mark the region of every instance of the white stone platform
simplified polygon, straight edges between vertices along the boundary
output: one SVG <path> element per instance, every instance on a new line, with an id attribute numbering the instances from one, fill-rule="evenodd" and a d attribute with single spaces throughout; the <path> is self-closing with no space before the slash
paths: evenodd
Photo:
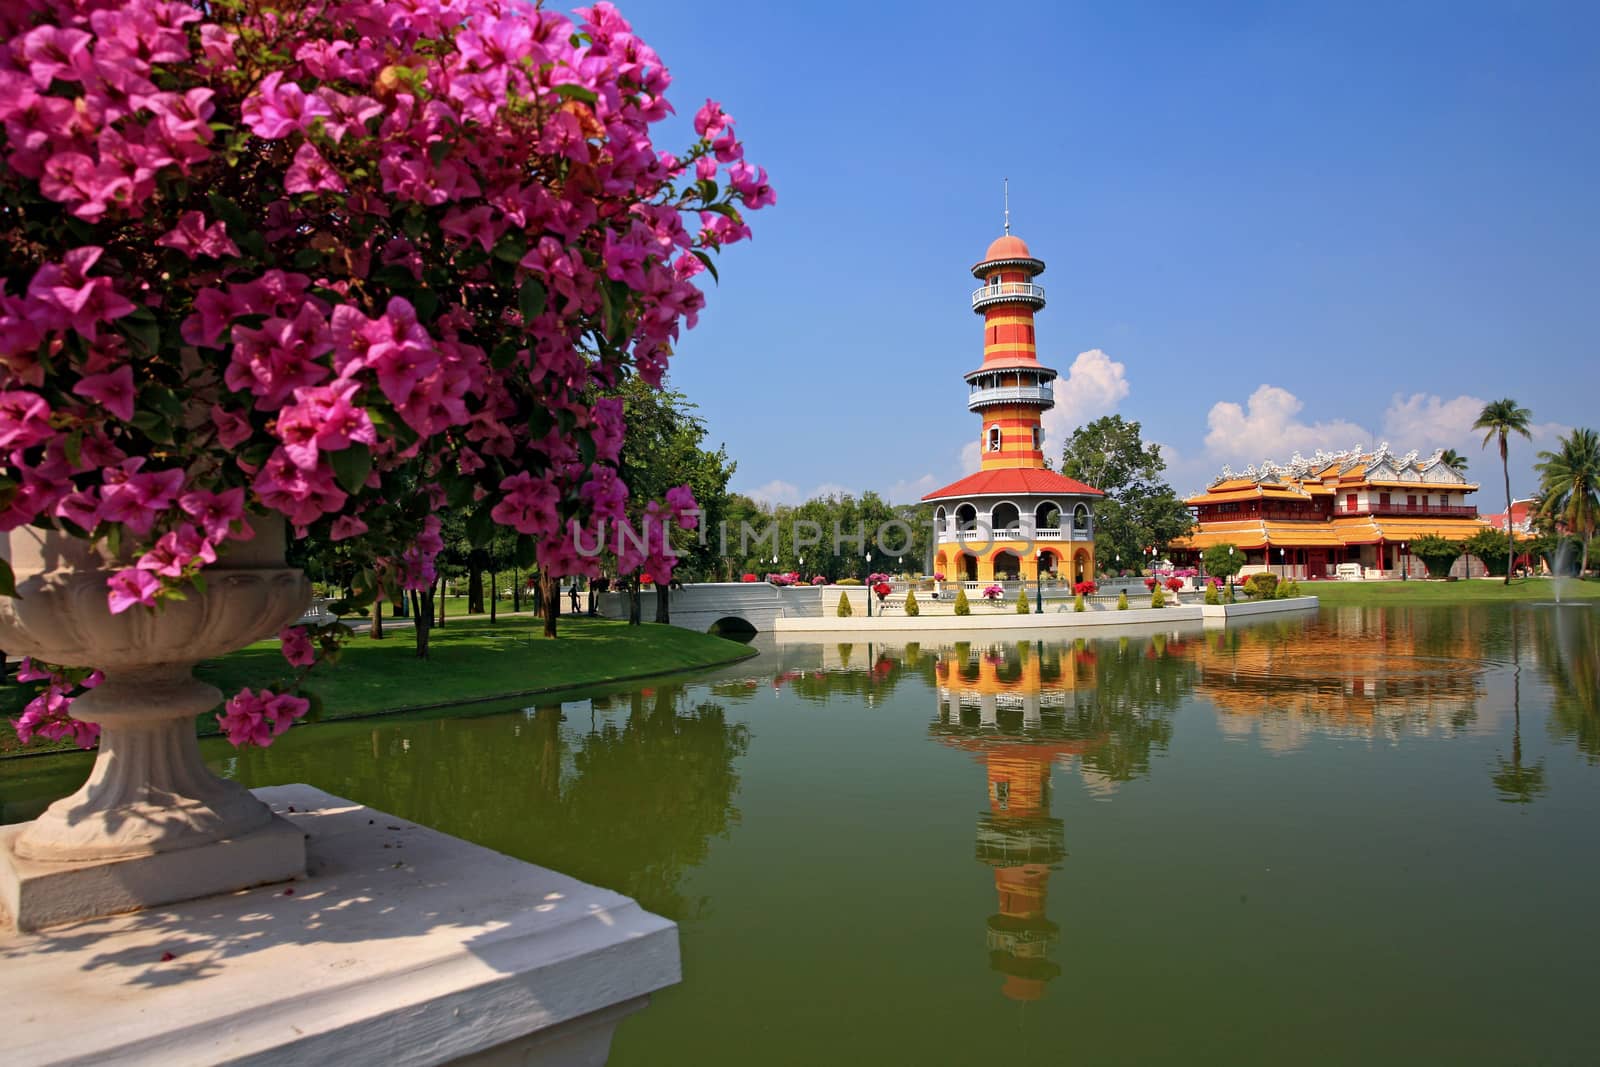
<path id="1" fill-rule="evenodd" d="M 1062 630 L 1097 628 L 1131 631 L 1149 627 L 1203 622 L 1207 625 L 1223 625 L 1230 619 L 1317 610 L 1319 599 L 1312 596 L 1221 605 L 1206 605 L 1192 592 L 1187 602 L 1158 609 L 1145 607 L 1122 610 L 1101 607 L 1081 612 L 1072 611 L 1070 602 L 1061 610 L 1032 613 L 977 611 L 968 616 L 940 615 L 875 615 L 782 617 L 775 620 L 774 629 L 780 635 L 893 631 L 897 633 Z"/>
<path id="2" fill-rule="evenodd" d="M 256 794 L 307 834 L 308 875 L 302 880 L 0 938 L 0 1003 L 7 1005 L 0 1059 L 9 1067 L 48 1064 L 442 1064 L 604 1064 L 616 1022 L 681 977 L 676 927 L 622 896 L 301 785 L 256 789 Z"/>

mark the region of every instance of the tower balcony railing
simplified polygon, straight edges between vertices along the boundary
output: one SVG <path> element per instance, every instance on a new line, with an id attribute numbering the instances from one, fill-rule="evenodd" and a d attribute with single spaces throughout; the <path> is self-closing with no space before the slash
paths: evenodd
<path id="1" fill-rule="evenodd" d="M 1010 403 L 1034 403 L 1049 406 L 1053 405 L 1053 386 L 1048 383 L 1028 386 L 995 386 L 971 390 L 968 401 L 969 411 L 990 405 Z"/>
<path id="2" fill-rule="evenodd" d="M 1032 304 L 1036 307 L 1043 307 L 1045 303 L 1045 293 L 1043 287 L 1034 283 L 1007 282 L 996 285 L 986 285 L 975 290 L 972 295 L 973 310 L 976 311 L 993 304 L 1008 302 L 1023 302 Z"/>
<path id="3" fill-rule="evenodd" d="M 970 545 L 984 545 L 986 535 L 994 541 L 1015 540 L 1030 540 L 1038 542 L 1092 542 L 1094 538 L 1092 524 L 1080 527 L 1035 527 L 1025 522 L 1001 528 L 986 529 L 976 525 L 966 525 L 958 529 L 955 523 L 948 521 L 942 525 L 936 524 L 936 542 L 940 544 L 963 543 Z"/>

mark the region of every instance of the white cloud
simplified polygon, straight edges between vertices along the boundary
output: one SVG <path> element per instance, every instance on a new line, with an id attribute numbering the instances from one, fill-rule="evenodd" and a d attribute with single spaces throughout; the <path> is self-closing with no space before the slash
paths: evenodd
<path id="1" fill-rule="evenodd" d="M 947 483 L 931 473 L 926 473 L 914 479 L 902 479 L 892 484 L 885 492 L 885 499 L 892 504 L 905 504 L 918 502 L 923 495 L 936 489 Z"/>
<path id="2" fill-rule="evenodd" d="M 1358 424 L 1342 419 L 1311 423 L 1301 422 L 1296 417 L 1305 405 L 1297 396 L 1280 387 L 1262 384 L 1249 396 L 1245 407 L 1230 401 L 1220 401 L 1213 405 L 1207 417 L 1206 451 L 1214 461 L 1240 465 L 1267 459 L 1286 461 L 1296 450 L 1309 455 L 1320 447 L 1330 451 L 1369 444 L 1372 435 Z"/>
<path id="3" fill-rule="evenodd" d="M 1395 448 L 1403 452 L 1412 448 L 1428 454 L 1435 448 L 1455 448 L 1464 454 L 1476 435 L 1471 427 L 1483 408 L 1484 400 L 1468 395 L 1460 395 L 1448 400 L 1436 395 L 1417 393 L 1406 398 L 1396 393 L 1384 415 L 1384 433 Z"/>
<path id="4" fill-rule="evenodd" d="M 782 504 L 798 504 L 801 500 L 798 487 L 792 483 L 775 479 L 764 484 L 744 491 L 745 495 L 759 502 L 773 505 Z"/>
<path id="5" fill-rule="evenodd" d="M 980 441 L 975 438 L 966 442 L 962 447 L 959 454 L 959 464 L 960 474 L 963 475 L 977 472 L 980 468 L 982 457 L 982 446 Z"/>
<path id="6" fill-rule="evenodd" d="M 1079 353 L 1065 376 L 1057 380 L 1054 386 L 1055 407 L 1043 415 L 1042 422 L 1045 433 L 1045 455 L 1058 457 L 1074 429 L 1096 418 L 1112 413 L 1129 392 L 1125 364 L 1111 359 L 1099 348 Z M 973 455 L 972 470 L 977 468 L 979 443 L 975 441 L 968 443 Z"/>

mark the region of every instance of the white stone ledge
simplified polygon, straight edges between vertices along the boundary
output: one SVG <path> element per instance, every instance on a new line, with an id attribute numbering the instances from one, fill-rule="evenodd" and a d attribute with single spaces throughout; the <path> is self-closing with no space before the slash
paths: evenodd
<path id="1" fill-rule="evenodd" d="M 1063 630 L 1094 628 L 1134 629 L 1153 625 L 1205 622 L 1224 622 L 1228 619 L 1316 609 L 1319 603 L 1315 596 L 1217 606 L 1192 603 L 1163 608 L 1091 609 L 1079 613 L 1070 608 L 1025 615 L 982 608 L 967 616 L 948 614 L 909 616 L 897 614 L 867 618 L 863 616 L 783 617 L 775 620 L 775 631 L 780 634 L 847 633 L 890 631 L 897 633 L 968 631 Z"/>
<path id="2" fill-rule="evenodd" d="M 0 939 L 0 998 L 7 1004 L 6 1064 L 247 1063 L 430 1065 L 462 1060 L 573 1064 L 603 1063 L 615 1022 L 652 992 L 681 980 L 676 926 L 622 896 L 304 786 L 259 789 L 255 793 L 308 834 L 306 879 Z"/>

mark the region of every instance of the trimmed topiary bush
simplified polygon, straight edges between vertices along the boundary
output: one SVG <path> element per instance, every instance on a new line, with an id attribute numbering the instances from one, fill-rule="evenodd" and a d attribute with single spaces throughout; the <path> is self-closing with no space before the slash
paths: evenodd
<path id="1" fill-rule="evenodd" d="M 1151 589 L 1151 599 L 1150 606 L 1153 608 L 1163 608 L 1165 605 L 1165 591 L 1159 583 Z"/>
<path id="2" fill-rule="evenodd" d="M 958 589 L 954 605 L 954 614 L 958 616 L 970 616 L 971 610 L 964 588 Z"/>
<path id="3" fill-rule="evenodd" d="M 1250 576 L 1244 583 L 1244 591 L 1251 597 L 1257 599 L 1268 599 L 1272 598 L 1279 583 L 1278 575 L 1267 572 L 1260 572 Z"/>
<path id="4" fill-rule="evenodd" d="M 841 592 L 836 612 L 837 617 L 845 618 L 853 616 L 853 609 L 849 600 L 847 593 Z"/>
<path id="5" fill-rule="evenodd" d="M 1016 604 L 1016 613 L 1025 615 L 1030 613 L 1031 608 L 1028 599 L 1026 586 L 1019 588 Z"/>
<path id="6" fill-rule="evenodd" d="M 1075 596 L 1074 608 L 1075 612 L 1086 612 L 1086 604 L 1084 595 L 1080 593 Z"/>
<path id="7" fill-rule="evenodd" d="M 1233 604 L 1237 602 L 1234 586 L 1230 583 L 1226 588 L 1223 598 L 1223 602 L 1227 604 Z"/>
<path id="8" fill-rule="evenodd" d="M 915 617 L 919 615 L 920 609 L 915 596 L 914 591 L 908 591 L 904 606 L 904 614 L 909 617 Z"/>
<path id="9" fill-rule="evenodd" d="M 1215 584 L 1208 583 L 1205 591 L 1204 602 L 1206 605 L 1215 606 L 1221 604 Z"/>
<path id="10" fill-rule="evenodd" d="M 1126 591 L 1122 591 L 1119 595 L 1117 603 L 1117 610 L 1129 610 L 1129 603 Z"/>
<path id="11" fill-rule="evenodd" d="M 851 577 L 847 577 L 835 583 L 840 586 L 862 586 L 862 580 Z"/>

